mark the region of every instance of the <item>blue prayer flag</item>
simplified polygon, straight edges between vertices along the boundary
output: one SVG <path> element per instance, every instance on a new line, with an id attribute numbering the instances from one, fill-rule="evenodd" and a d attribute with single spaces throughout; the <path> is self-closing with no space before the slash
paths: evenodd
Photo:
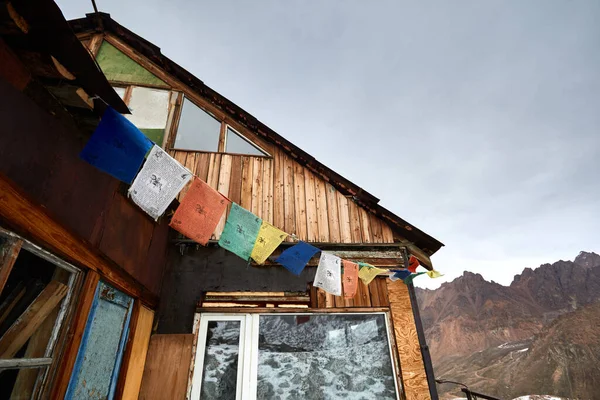
<path id="1" fill-rule="evenodd" d="M 276 262 L 282 265 L 291 272 L 296 275 L 299 275 L 309 261 L 316 253 L 320 251 L 319 249 L 305 242 L 301 241 L 295 245 L 283 251 L 280 256 L 276 260 Z"/>
<path id="2" fill-rule="evenodd" d="M 399 269 L 401 270 L 393 270 L 394 274 L 393 275 L 394 280 L 398 280 L 399 279 L 403 280 L 412 274 L 411 273 L 409 270 L 403 269 Z"/>
<path id="3" fill-rule="evenodd" d="M 136 176 L 144 160 L 145 156 L 153 145 L 151 141 L 137 128 L 129 121 L 111 107 L 107 107 L 94 133 L 80 154 L 80 158 L 101 170 L 122 181 L 130 184 Z"/>

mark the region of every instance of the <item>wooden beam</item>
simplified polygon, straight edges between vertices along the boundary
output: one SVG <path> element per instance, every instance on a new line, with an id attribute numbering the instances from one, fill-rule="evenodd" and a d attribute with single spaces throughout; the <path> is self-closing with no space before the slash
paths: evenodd
<path id="1" fill-rule="evenodd" d="M 96 271 L 101 274 L 104 280 L 131 296 L 139 299 L 153 309 L 158 302 L 157 297 L 114 262 L 110 261 L 88 242 L 80 238 L 62 226 L 49 216 L 43 208 L 32 201 L 24 194 L 8 179 L 0 173 L 0 217 L 25 236 L 35 241 L 74 265 Z"/>
<path id="2" fill-rule="evenodd" d="M 56 321 L 60 311 L 60 307 L 55 307 L 44 321 L 31 337 L 27 345 L 25 353 L 23 357 L 27 359 L 34 359 L 44 357 L 45 353 L 53 332 Z M 34 369 L 20 369 L 12 391 L 11 399 L 26 399 L 35 398 L 34 392 L 35 386 L 40 370 Z M 70 272 L 57 266 L 52 276 L 52 280 L 67 285 L 70 277 Z"/>
<path id="3" fill-rule="evenodd" d="M 1 294 L 11 272 L 14 264 L 15 263 L 22 246 L 23 240 L 11 237 L 0 237 L 0 294 Z"/>
<path id="4" fill-rule="evenodd" d="M 4 79 L 18 90 L 23 91 L 32 78 L 29 72 L 17 55 L 13 52 L 2 38 L 0 38 L 0 58 L 3 62 L 0 62 L 0 77 Z"/>
<path id="5" fill-rule="evenodd" d="M 19 302 L 22 299 L 26 292 L 26 288 L 22 281 L 18 283 L 18 284 L 0 306 L 0 326 L 2 324 L 12 310 Z"/>
<path id="6" fill-rule="evenodd" d="M 142 380 L 152 329 L 154 318 L 154 311 L 138 304 L 138 307 L 136 319 L 132 324 L 130 337 L 129 341 L 130 345 L 127 352 L 124 357 L 123 361 L 122 370 L 125 371 L 122 380 L 121 396 L 116 397 L 130 400 L 137 399 L 141 388 Z"/>
<path id="7" fill-rule="evenodd" d="M 82 339 L 87 322 L 88 316 L 90 310 L 95 296 L 96 288 L 100 280 L 99 274 L 94 271 L 89 271 L 87 274 L 78 298 L 79 302 L 69 332 L 65 341 L 66 345 L 59 364 L 57 376 L 50 398 L 56 399 L 60 398 L 64 398 Z"/>
<path id="8" fill-rule="evenodd" d="M 51 281 L 34 301 L 26 310 L 12 325 L 0 339 L 0 358 L 12 358 L 30 338 L 53 310 L 67 294 L 68 290 L 67 286 L 57 281 Z"/>

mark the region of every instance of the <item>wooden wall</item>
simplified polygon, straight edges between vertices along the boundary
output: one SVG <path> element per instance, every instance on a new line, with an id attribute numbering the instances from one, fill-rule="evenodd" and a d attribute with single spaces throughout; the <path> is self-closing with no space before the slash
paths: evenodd
<path id="1" fill-rule="evenodd" d="M 388 291 L 385 277 L 377 277 L 369 285 L 365 285 L 362 281 L 358 280 L 358 286 L 356 295 L 351 299 L 346 299 L 342 296 L 335 296 L 326 292 L 322 289 L 311 286 L 310 299 L 311 297 L 311 308 L 351 308 L 389 307 Z"/>
<path id="2" fill-rule="evenodd" d="M 43 110 L 24 94 L 0 79 L 0 96 L 3 100 L 0 110 L 0 173 L 20 188 L 33 202 L 42 207 L 56 221 L 127 271 L 155 295 L 159 294 L 166 255 L 168 229 L 167 220 L 157 224 L 119 192 L 119 181 L 79 159 L 79 154 L 90 137 L 82 134 L 74 125 L 69 126 Z M 9 226 L 20 233 L 28 231 L 31 227 Z"/>
<path id="3" fill-rule="evenodd" d="M 141 389 L 139 395 L 139 400 L 159 400 L 163 399 L 168 400 L 183 400 L 186 396 L 187 386 L 192 354 L 192 349 L 194 334 L 176 334 L 174 335 L 154 335 L 151 337 L 143 376 Z"/>
<path id="4" fill-rule="evenodd" d="M 290 234 L 294 233 L 302 240 L 313 242 L 344 243 L 394 243 L 392 230 L 386 223 L 356 204 L 307 168 L 302 166 L 281 150 L 272 145 L 272 157 L 259 157 L 225 154 L 170 150 L 172 156 L 211 186 L 235 202 L 259 216 L 266 221 Z M 218 240 L 224 226 L 225 218 L 216 230 L 214 238 Z"/>

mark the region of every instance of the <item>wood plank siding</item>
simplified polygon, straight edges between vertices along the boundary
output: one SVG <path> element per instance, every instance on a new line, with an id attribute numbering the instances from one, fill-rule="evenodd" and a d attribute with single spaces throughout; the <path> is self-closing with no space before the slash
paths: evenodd
<path id="1" fill-rule="evenodd" d="M 290 234 L 294 234 L 300 239 L 305 241 L 327 243 L 395 243 L 391 227 L 384 221 L 359 206 L 349 197 L 345 196 L 323 179 L 316 175 L 308 168 L 299 164 L 278 148 L 272 148 L 272 157 L 262 157 L 228 154 L 170 150 L 170 154 L 213 188 L 270 223 Z M 218 240 L 223 230 L 225 219 L 224 217 L 216 230 L 213 238 Z"/>

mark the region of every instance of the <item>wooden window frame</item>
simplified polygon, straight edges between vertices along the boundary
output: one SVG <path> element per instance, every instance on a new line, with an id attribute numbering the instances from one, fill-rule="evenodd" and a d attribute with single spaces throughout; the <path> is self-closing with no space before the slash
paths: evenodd
<path id="1" fill-rule="evenodd" d="M 165 140 L 165 145 L 169 150 L 190 152 L 203 153 L 225 154 L 267 158 L 272 158 L 272 154 L 262 146 L 251 139 L 239 129 L 233 126 L 228 118 L 224 118 L 217 114 L 212 112 L 201 105 L 189 96 L 182 92 L 174 106 L 178 109 L 174 112 L 172 124 L 169 127 L 168 134 L 169 138 Z M 220 123 L 220 128 L 217 151 L 211 151 L 199 149 L 188 149 L 175 147 L 175 143 L 177 135 L 180 120 L 182 115 L 183 103 L 186 100 L 215 119 Z M 226 145 L 227 129 L 230 129 L 245 141 L 264 154 L 261 155 L 240 153 L 234 153 L 226 151 Z"/>
<path id="2" fill-rule="evenodd" d="M 388 348 L 394 381 L 397 400 L 404 398 L 404 390 L 400 372 L 400 362 L 396 350 L 393 323 L 389 309 L 373 308 L 349 309 L 280 309 L 251 308 L 229 312 L 223 310 L 207 311 L 198 310 L 194 317 L 195 325 L 195 345 L 192 350 L 192 354 L 190 378 L 188 386 L 188 398 L 199 399 L 201 394 L 202 377 L 208 322 L 213 321 L 241 320 L 238 362 L 238 384 L 236 390 L 236 400 L 240 399 L 243 393 L 245 398 L 252 399 L 257 398 L 258 343 L 260 333 L 259 328 L 260 315 L 308 315 L 321 314 L 344 315 L 371 315 L 376 314 L 383 315 L 385 323 Z"/>
<path id="3" fill-rule="evenodd" d="M 2 270 L 7 279 L 13 266 L 21 251 L 24 250 L 70 273 L 67 284 L 68 291 L 61 303 L 52 331 L 44 352 L 44 356 L 39 358 L 10 358 L 0 360 L 0 369 L 44 368 L 43 374 L 38 374 L 33 388 L 32 397 L 36 397 L 43 393 L 51 386 L 61 359 L 67 347 L 66 337 L 70 327 L 70 323 L 77 306 L 77 300 L 75 295 L 79 293 L 83 280 L 83 271 L 13 232 L 0 228 L 0 235 L 21 242 L 14 255 L 13 263 L 8 270 Z M 4 281 L 0 290 L 0 293 L 4 288 Z"/>

